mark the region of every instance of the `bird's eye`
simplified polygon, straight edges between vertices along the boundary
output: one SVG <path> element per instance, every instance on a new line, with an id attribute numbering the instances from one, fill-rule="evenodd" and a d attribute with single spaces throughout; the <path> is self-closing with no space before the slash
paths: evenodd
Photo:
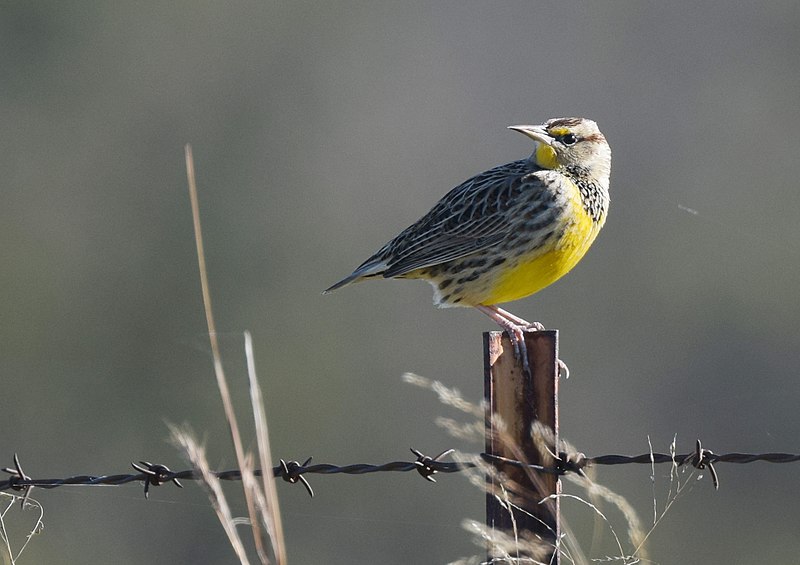
<path id="1" fill-rule="evenodd" d="M 575 134 L 571 133 L 568 133 L 560 137 L 560 141 L 565 145 L 569 146 L 573 145 L 578 142 L 578 138 Z"/>

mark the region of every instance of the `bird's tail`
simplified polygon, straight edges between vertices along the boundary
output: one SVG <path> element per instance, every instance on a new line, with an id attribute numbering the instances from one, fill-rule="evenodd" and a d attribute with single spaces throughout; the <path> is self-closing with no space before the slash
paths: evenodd
<path id="1" fill-rule="evenodd" d="M 384 272 L 387 266 L 385 261 L 374 261 L 372 262 L 368 262 L 360 266 L 351 274 L 322 292 L 322 294 L 328 294 L 338 289 L 364 279 L 379 276 Z"/>

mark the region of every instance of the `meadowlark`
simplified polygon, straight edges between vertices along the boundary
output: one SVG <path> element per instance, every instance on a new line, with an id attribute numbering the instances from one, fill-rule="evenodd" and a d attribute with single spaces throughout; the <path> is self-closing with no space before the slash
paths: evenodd
<path id="1" fill-rule="evenodd" d="M 582 118 L 554 118 L 540 125 L 519 125 L 509 127 L 534 140 L 535 147 L 530 157 L 493 168 L 466 181 L 449 192 L 425 215 L 398 235 L 360 265 L 353 273 L 324 291 L 329 292 L 364 279 L 380 277 L 427 280 L 434 288 L 434 303 L 440 307 L 474 307 L 487 315 L 508 333 L 516 353 L 529 373 L 523 332 L 544 329 L 539 322 L 530 323 L 500 308 L 496 304 L 513 301 L 535 293 L 559 279 L 573 268 L 588 250 L 605 222 L 609 205 L 610 147 L 594 121 Z"/>

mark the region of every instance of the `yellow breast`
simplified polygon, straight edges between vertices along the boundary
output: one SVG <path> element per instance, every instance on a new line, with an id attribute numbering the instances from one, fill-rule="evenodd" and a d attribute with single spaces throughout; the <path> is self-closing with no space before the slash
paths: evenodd
<path id="1" fill-rule="evenodd" d="M 499 271 L 482 304 L 489 305 L 513 301 L 530 295 L 553 283 L 572 269 L 586 253 L 602 227 L 603 221 L 596 222 L 587 214 L 580 202 L 580 196 L 576 188 L 574 197 L 571 201 L 570 212 L 561 218 L 561 223 L 556 232 L 562 232 L 562 236 L 555 239 L 543 248 L 535 249 L 508 262 L 505 269 Z"/>

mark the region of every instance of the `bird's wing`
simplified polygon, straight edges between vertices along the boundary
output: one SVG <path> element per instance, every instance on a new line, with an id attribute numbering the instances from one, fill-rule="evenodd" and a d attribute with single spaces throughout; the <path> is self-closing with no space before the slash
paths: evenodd
<path id="1" fill-rule="evenodd" d="M 375 255 L 385 261 L 386 267 L 381 274 L 385 277 L 397 277 L 418 269 L 446 262 L 463 257 L 492 246 L 507 237 L 512 226 L 509 222 L 509 210 L 518 206 L 524 200 L 526 210 L 536 212 L 536 207 L 540 205 L 543 211 L 549 206 L 545 184 L 539 176 L 533 172 L 529 161 L 517 161 L 488 171 L 469 180 L 452 190 L 425 216 L 405 230 Z"/>

